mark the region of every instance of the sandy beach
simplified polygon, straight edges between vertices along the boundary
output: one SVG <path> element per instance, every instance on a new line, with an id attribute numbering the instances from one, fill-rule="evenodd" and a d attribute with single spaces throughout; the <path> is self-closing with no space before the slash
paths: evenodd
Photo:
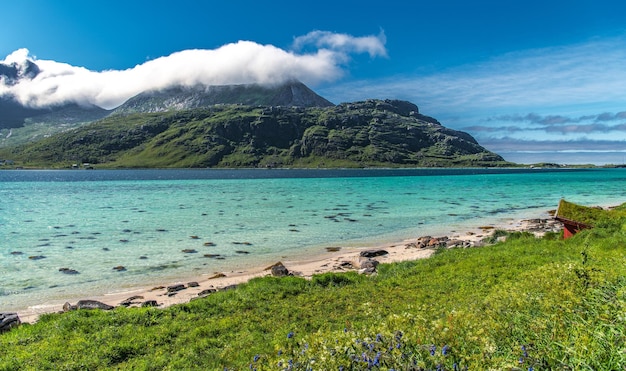
<path id="1" fill-rule="evenodd" d="M 440 247 L 476 247 L 482 245 L 482 240 L 492 234 L 494 229 L 503 229 L 509 231 L 527 231 L 539 236 L 548 231 L 559 231 L 562 225 L 552 219 L 533 219 L 527 220 L 512 221 L 506 225 L 487 225 L 477 229 L 452 233 L 442 236 L 423 236 L 394 243 L 389 243 L 376 246 L 352 247 L 340 247 L 328 249 L 313 257 L 303 260 L 284 260 L 280 261 L 290 274 L 308 279 L 314 275 L 329 272 L 359 271 L 365 258 L 361 256 L 361 252 L 384 250 L 385 254 L 371 258 L 380 263 L 388 263 L 428 258 Z M 134 289 L 99 296 L 85 297 L 81 300 L 93 300 L 116 307 L 127 301 L 126 306 L 135 307 L 151 301 L 161 308 L 188 302 L 210 289 L 218 291 L 227 287 L 247 282 L 252 278 L 272 275 L 271 265 L 238 271 L 216 272 L 204 274 L 192 280 L 172 282 L 162 282 L 150 287 L 138 287 Z M 35 323 L 41 314 L 63 311 L 67 304 L 63 302 L 26 308 L 17 312 L 22 323 Z M 69 302 L 71 306 L 77 302 Z"/>

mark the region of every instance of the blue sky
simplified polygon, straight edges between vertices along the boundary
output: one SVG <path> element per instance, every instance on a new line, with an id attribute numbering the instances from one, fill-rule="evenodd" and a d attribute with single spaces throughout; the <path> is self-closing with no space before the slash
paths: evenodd
<path id="1" fill-rule="evenodd" d="M 334 103 L 375 98 L 405 99 L 419 105 L 421 113 L 435 117 L 445 126 L 470 133 L 484 146 L 515 162 L 626 163 L 626 4 L 622 1 L 531 1 L 320 1 L 303 3 L 282 1 L 265 2 L 253 1 L 73 1 L 20 0 L 2 4 L 0 61 L 19 64 L 23 59 L 32 59 L 48 74 L 20 87 L 0 87 L 0 94 L 14 94 L 30 104 L 46 104 L 52 99 L 79 101 L 112 107 L 138 92 L 145 85 L 154 88 L 169 84 L 266 82 L 294 76 Z"/>

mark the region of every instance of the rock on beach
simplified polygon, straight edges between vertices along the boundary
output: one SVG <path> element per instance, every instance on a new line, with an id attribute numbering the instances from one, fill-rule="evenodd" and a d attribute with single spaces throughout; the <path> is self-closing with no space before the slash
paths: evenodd
<path id="1" fill-rule="evenodd" d="M 0 313 L 0 333 L 7 331 L 8 331 L 14 327 L 20 326 L 21 322 L 21 321 L 17 313 Z"/>

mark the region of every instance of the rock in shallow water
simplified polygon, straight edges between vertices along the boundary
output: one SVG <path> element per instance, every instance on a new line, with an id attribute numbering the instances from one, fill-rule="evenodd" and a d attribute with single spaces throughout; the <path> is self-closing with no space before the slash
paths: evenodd
<path id="1" fill-rule="evenodd" d="M 59 272 L 65 273 L 63 274 L 74 275 L 79 274 L 79 272 L 73 269 L 67 268 L 61 268 L 60 267 Z"/>

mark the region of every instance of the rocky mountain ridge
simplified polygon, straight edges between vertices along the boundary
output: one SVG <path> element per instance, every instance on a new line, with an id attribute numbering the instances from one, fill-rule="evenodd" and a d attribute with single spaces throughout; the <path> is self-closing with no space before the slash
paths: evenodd
<path id="1" fill-rule="evenodd" d="M 218 104 L 240 104 L 253 106 L 324 107 L 334 106 L 331 102 L 318 95 L 301 82 L 293 81 L 276 85 L 245 84 L 239 85 L 225 85 L 186 87 L 174 87 L 161 90 L 141 93 L 131 98 L 114 110 L 112 114 L 122 114 L 154 112 L 159 112 L 207 107 Z"/>

